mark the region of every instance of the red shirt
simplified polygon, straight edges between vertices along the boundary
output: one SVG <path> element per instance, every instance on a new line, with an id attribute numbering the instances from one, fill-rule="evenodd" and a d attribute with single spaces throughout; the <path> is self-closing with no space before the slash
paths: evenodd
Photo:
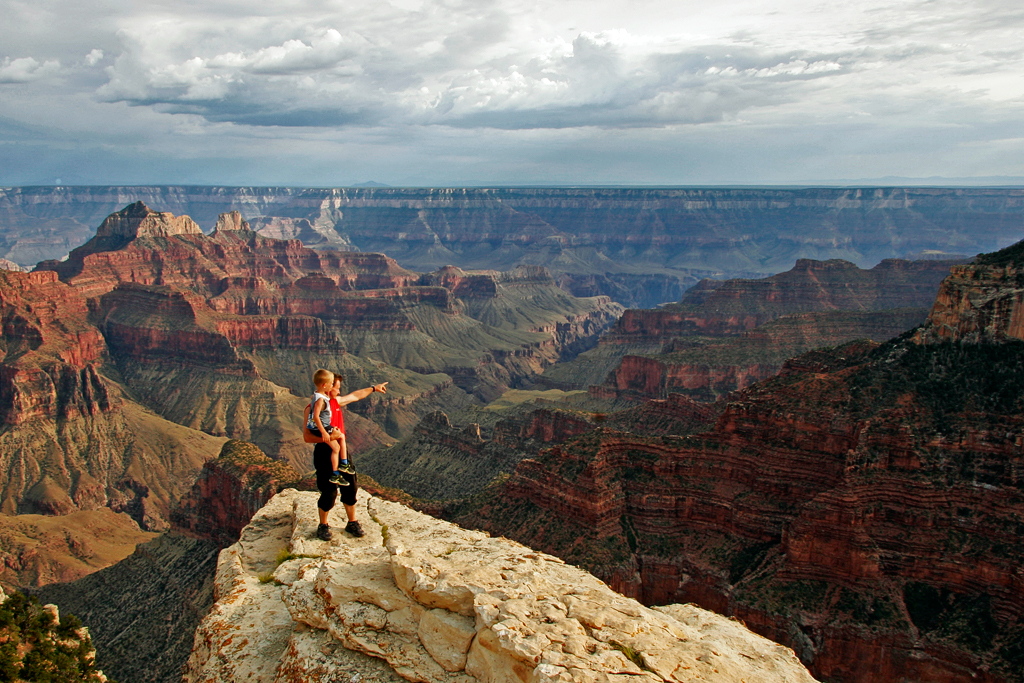
<path id="1" fill-rule="evenodd" d="M 345 434 L 344 420 L 341 408 L 335 398 L 330 398 L 329 402 L 331 411 L 331 425 L 339 430 L 343 434 Z"/>

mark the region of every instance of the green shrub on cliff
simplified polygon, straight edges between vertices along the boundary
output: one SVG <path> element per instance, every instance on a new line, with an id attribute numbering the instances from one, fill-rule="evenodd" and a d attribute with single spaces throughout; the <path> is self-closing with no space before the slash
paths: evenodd
<path id="1" fill-rule="evenodd" d="M 95 653 L 87 632 L 81 629 L 81 622 L 71 614 L 58 621 L 52 612 L 40 605 L 37 598 L 14 592 L 0 606 L 0 682 L 22 681 L 44 683 L 97 683 L 104 680 L 94 664 Z"/>

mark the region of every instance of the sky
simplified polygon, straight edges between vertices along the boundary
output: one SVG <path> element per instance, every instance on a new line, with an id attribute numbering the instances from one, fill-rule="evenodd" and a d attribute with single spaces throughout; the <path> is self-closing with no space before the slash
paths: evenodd
<path id="1" fill-rule="evenodd" d="M 907 182 L 1024 183 L 1024 5 L 1016 0 L 788 0 L 562 0 L 386 0 L 248 1 L 0 0 L 0 184 L 188 184 L 338 186 L 372 181 L 396 186 L 808 184 L 891 178 Z"/>

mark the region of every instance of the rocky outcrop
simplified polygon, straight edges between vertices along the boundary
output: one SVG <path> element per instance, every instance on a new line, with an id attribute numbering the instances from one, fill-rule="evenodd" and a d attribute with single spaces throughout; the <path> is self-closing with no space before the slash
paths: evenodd
<path id="1" fill-rule="evenodd" d="M 558 387 L 584 388 L 580 380 L 593 379 L 598 370 L 606 369 L 600 394 L 627 397 L 663 397 L 673 390 L 710 401 L 777 373 L 786 359 L 818 347 L 836 345 L 861 337 L 884 341 L 920 324 L 952 262 L 887 260 L 866 271 L 844 260 L 816 261 L 801 258 L 792 270 L 759 280 L 705 281 L 685 294 L 682 301 L 653 310 L 627 310 L 598 346 L 544 378 Z"/>
<path id="2" fill-rule="evenodd" d="M 861 269 L 851 262 L 842 260 L 818 261 L 801 258 L 791 270 L 758 280 L 741 279 L 718 283 L 708 282 L 688 292 L 679 303 L 652 310 L 627 310 L 608 336 L 610 341 L 667 341 L 680 336 L 721 336 L 738 335 L 784 315 L 821 311 L 873 311 L 911 307 L 926 308 L 933 304 L 938 286 L 950 271 L 953 262 L 886 260 L 869 270 Z"/>
<path id="3" fill-rule="evenodd" d="M 176 235 L 197 235 L 203 233 L 198 225 L 188 216 L 176 216 L 169 212 L 153 212 L 143 202 L 139 201 L 126 207 L 120 211 L 110 215 L 97 229 L 95 238 L 103 239 L 131 241 L 139 237 L 168 237 Z"/>
<path id="4" fill-rule="evenodd" d="M 360 540 L 341 536 L 328 543 L 314 539 L 316 494 L 284 491 L 269 502 L 243 532 L 240 542 L 221 553 L 216 580 L 216 604 L 198 629 L 183 681 L 285 681 L 328 680 L 341 674 L 388 681 L 457 682 L 598 681 L 627 676 L 636 681 L 744 680 L 813 681 L 789 650 L 750 633 L 738 623 L 685 604 L 650 609 L 616 594 L 595 578 L 557 559 L 506 540 L 459 528 L 386 501 L 360 496 L 359 506 L 368 534 Z"/>
<path id="5" fill-rule="evenodd" d="M 919 336 L 920 340 L 985 341 L 998 341 L 1008 339 L 1024 339 L 1024 269 L 1017 263 L 996 266 L 984 264 L 954 267 L 950 276 L 943 281 L 928 320 L 928 325 Z"/>
<path id="6" fill-rule="evenodd" d="M 113 405 L 106 385 L 97 375 L 95 365 L 103 360 L 106 350 L 103 337 L 88 320 L 87 302 L 77 291 L 58 281 L 53 273 L 19 273 L 0 270 L 0 316 L 3 326 L 0 338 L 3 356 L 0 362 L 0 422 L 15 425 L 39 417 L 55 419 L 94 415 L 111 410 Z"/>
<path id="7" fill-rule="evenodd" d="M 218 543 L 223 547 L 237 540 L 241 531 L 254 515 L 274 495 L 285 488 L 293 488 L 301 483 L 302 475 L 286 464 L 269 458 L 253 444 L 230 439 L 224 445 L 218 457 L 205 463 L 202 471 L 189 493 L 178 501 L 171 518 L 176 529 Z"/>

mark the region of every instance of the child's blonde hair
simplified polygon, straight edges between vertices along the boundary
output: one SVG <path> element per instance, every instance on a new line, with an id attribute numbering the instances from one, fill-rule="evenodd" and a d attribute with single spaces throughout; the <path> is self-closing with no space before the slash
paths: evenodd
<path id="1" fill-rule="evenodd" d="M 322 368 L 315 371 L 313 375 L 313 385 L 318 387 L 326 383 L 333 383 L 334 375 L 331 371 Z"/>

